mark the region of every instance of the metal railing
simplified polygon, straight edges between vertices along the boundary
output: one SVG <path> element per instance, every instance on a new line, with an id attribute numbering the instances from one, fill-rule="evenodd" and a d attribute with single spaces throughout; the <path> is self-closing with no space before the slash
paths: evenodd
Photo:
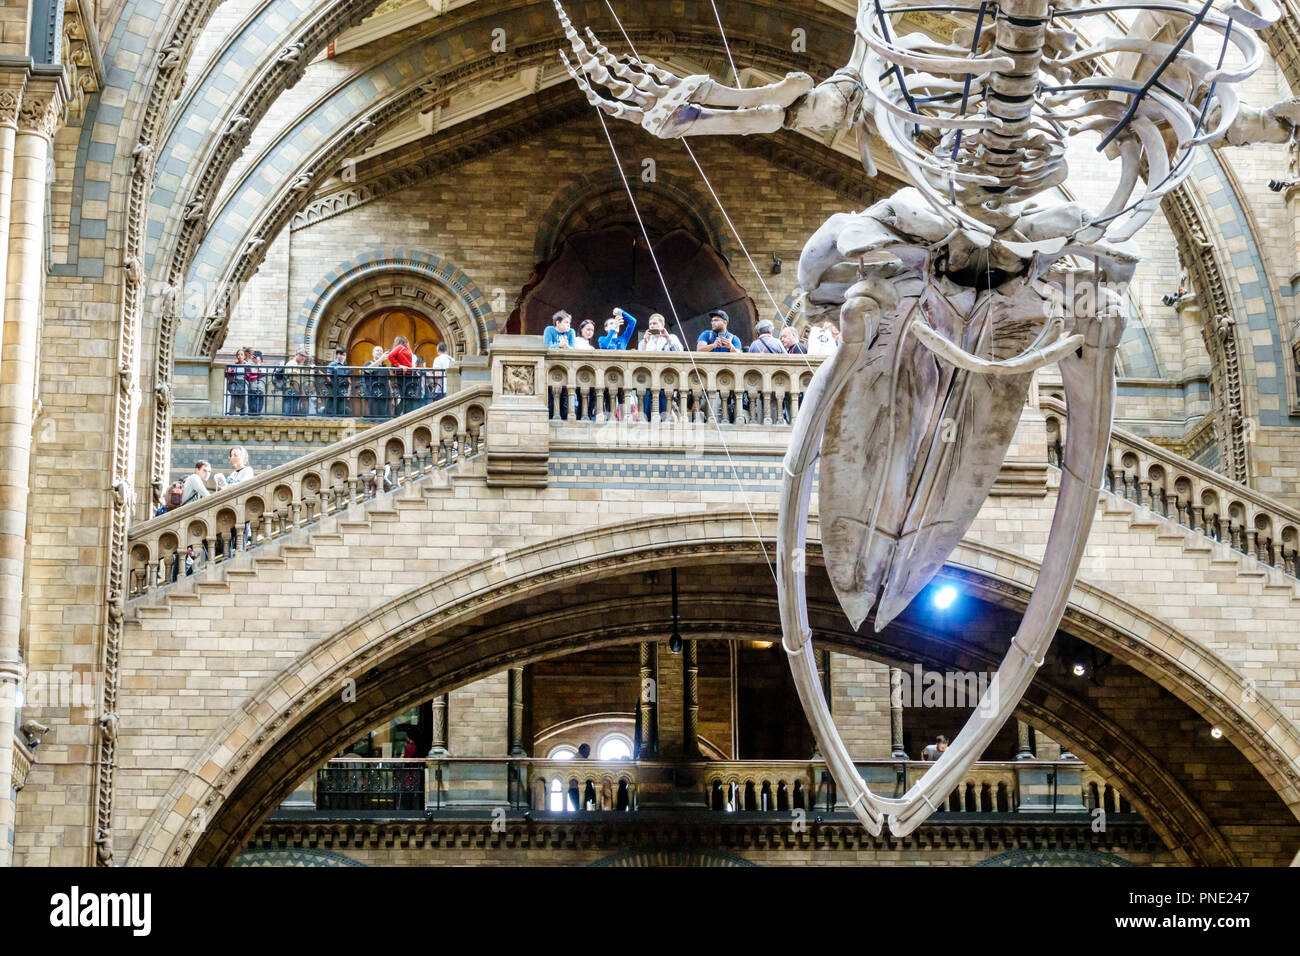
<path id="1" fill-rule="evenodd" d="M 339 760 L 317 771 L 315 785 L 315 801 L 317 809 L 325 811 L 378 810 L 423 810 L 425 803 L 425 766 L 417 761 L 383 762 Z"/>
<path id="2" fill-rule="evenodd" d="M 278 366 L 254 365 L 231 365 L 226 367 L 222 414 L 237 417 L 281 416 L 286 417 L 331 417 L 382 420 L 398 417 L 446 396 L 446 370 L 426 368 L 405 369 L 388 367 L 300 366 L 290 364 Z"/>

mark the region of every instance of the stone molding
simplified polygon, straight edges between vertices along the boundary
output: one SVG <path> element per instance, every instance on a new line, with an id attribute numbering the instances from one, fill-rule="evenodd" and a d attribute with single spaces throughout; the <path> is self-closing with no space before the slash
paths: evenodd
<path id="1" fill-rule="evenodd" d="M 795 833 L 790 827 L 788 812 L 777 819 L 761 814 L 723 814 L 707 811 L 680 815 L 689 819 L 638 819 L 636 814 L 621 815 L 613 824 L 603 819 L 587 821 L 575 817 L 523 819 L 522 813 L 508 813 L 503 831 L 486 812 L 475 816 L 467 813 L 439 815 L 429 820 L 326 821 L 292 821 L 272 819 L 260 825 L 244 846 L 248 851 L 293 848 L 368 849 L 378 846 L 422 849 L 503 848 L 544 851 L 577 847 L 616 851 L 672 846 L 789 851 L 818 850 L 835 852 L 988 849 L 992 856 L 1004 851 L 1055 849 L 1105 851 L 1160 852 L 1164 846 L 1149 826 L 1142 822 L 1109 820 L 1103 833 L 1093 833 L 1090 820 L 1028 822 L 1013 820 L 987 822 L 929 821 L 904 838 L 870 835 L 847 814 L 822 814 L 822 822 Z"/>

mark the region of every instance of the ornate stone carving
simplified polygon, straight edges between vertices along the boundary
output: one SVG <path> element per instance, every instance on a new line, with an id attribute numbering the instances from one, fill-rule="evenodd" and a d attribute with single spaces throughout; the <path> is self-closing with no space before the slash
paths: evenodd
<path id="1" fill-rule="evenodd" d="M 536 366 L 531 364 L 504 363 L 502 367 L 502 386 L 503 394 L 514 396 L 531 396 L 536 394 Z"/>
<path id="2" fill-rule="evenodd" d="M 63 51 L 62 60 L 68 80 L 70 94 L 69 111 L 75 115 L 83 114 L 87 97 L 101 89 L 102 73 L 93 14 L 89 15 L 82 7 L 82 0 L 66 0 L 64 7 L 63 28 Z"/>
<path id="3" fill-rule="evenodd" d="M 147 179 L 150 174 L 150 163 L 153 153 L 153 148 L 150 144 L 141 142 L 136 145 L 131 154 L 132 164 L 132 175 Z"/>
<path id="4" fill-rule="evenodd" d="M 228 138 L 246 135 L 250 126 L 251 121 L 248 116 L 236 115 L 229 120 L 223 129 L 221 136 Z"/>
<path id="5" fill-rule="evenodd" d="M 21 91 L 13 89 L 0 89 L 0 125 L 17 126 L 19 109 L 22 101 Z"/>
<path id="6" fill-rule="evenodd" d="M 20 131 L 35 132 L 52 139 L 62 122 L 64 104 L 56 94 L 24 94 L 18 116 L 18 127 Z"/>

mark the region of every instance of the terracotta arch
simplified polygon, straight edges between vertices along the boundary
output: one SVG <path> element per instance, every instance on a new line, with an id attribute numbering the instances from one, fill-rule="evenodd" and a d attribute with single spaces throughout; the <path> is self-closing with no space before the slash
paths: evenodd
<path id="1" fill-rule="evenodd" d="M 416 250 L 391 248 L 373 250 L 339 264 L 324 275 L 300 309 L 297 322 L 302 346 L 314 351 L 318 359 L 328 360 L 337 344 L 346 344 L 349 332 L 374 311 L 387 308 L 406 308 L 423 316 L 432 323 L 455 356 L 486 354 L 488 343 L 496 328 L 489 300 L 467 274 L 454 263 L 432 254 Z"/>
<path id="2" fill-rule="evenodd" d="M 358 694 L 357 700 L 375 700 L 362 714 L 340 714 L 338 690 L 345 679 L 357 680 L 359 691 L 387 664 L 386 684 L 413 698 L 465 683 L 514 663 L 569 650 L 568 640 L 527 628 L 477 634 L 472 642 L 462 639 L 483 616 L 608 576 L 693 564 L 760 561 L 759 542 L 776 534 L 773 515 L 758 515 L 758 534 L 744 513 L 714 512 L 636 521 L 583 532 L 471 565 L 414 589 L 335 632 L 272 679 L 218 730 L 172 785 L 136 842 L 129 862 L 148 865 L 223 859 L 239 839 L 221 817 L 228 808 L 240 820 L 275 807 L 277 793 L 248 786 L 254 776 L 279 781 L 328 757 L 332 740 L 344 738 L 354 724 L 380 721 L 387 710 L 407 705 L 400 696 Z M 1076 585 L 1064 629 L 1081 632 L 1208 720 L 1219 723 L 1236 751 L 1255 768 L 1292 819 L 1300 813 L 1300 775 L 1290 754 L 1300 753 L 1300 732 L 1264 697 L 1241 701 L 1237 676 L 1224 661 L 1180 632 L 1099 589 L 1082 583 Z M 1014 609 L 1024 606 L 1037 569 L 1031 559 L 967 541 L 953 555 L 950 567 L 993 603 Z M 628 622 L 603 643 L 656 639 L 667 627 L 645 611 L 645 601 L 625 600 L 599 608 L 603 627 L 618 613 Z M 1056 730 L 1077 708 L 1047 687 L 1037 698 L 1031 692 L 1022 708 L 1028 717 Z M 1175 806 L 1180 798 L 1162 783 L 1158 759 L 1121 740 L 1122 757 L 1110 763 L 1117 772 L 1131 759 L 1150 775 L 1148 787 Z M 1086 751 L 1116 743 L 1114 729 L 1096 721 L 1065 733 Z M 1156 807 L 1142 807 L 1163 837 L 1196 831 L 1196 816 L 1163 818 Z M 1236 862 L 1211 839 L 1204 851 L 1192 842 L 1189 862 Z M 871 651 L 859 635 L 832 634 L 847 647 Z M 295 734 L 308 725 L 320 740 L 315 745 Z M 593 634 L 584 646 L 601 646 L 601 639 Z M 967 650 L 947 658 L 972 660 Z M 765 627 L 774 628 L 775 615 L 767 613 Z"/>

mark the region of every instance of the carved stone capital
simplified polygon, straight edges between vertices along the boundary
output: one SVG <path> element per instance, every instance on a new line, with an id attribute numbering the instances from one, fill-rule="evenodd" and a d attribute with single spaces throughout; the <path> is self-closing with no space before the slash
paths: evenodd
<path id="1" fill-rule="evenodd" d="M 19 131 L 37 133 L 51 140 L 63 122 L 66 103 L 61 93 L 53 89 L 34 89 L 30 87 L 24 93 L 18 112 L 17 125 Z"/>
<path id="2" fill-rule="evenodd" d="M 22 99 L 21 89 L 11 88 L 0 88 L 0 126 L 6 126 L 17 128 L 19 111 Z"/>

